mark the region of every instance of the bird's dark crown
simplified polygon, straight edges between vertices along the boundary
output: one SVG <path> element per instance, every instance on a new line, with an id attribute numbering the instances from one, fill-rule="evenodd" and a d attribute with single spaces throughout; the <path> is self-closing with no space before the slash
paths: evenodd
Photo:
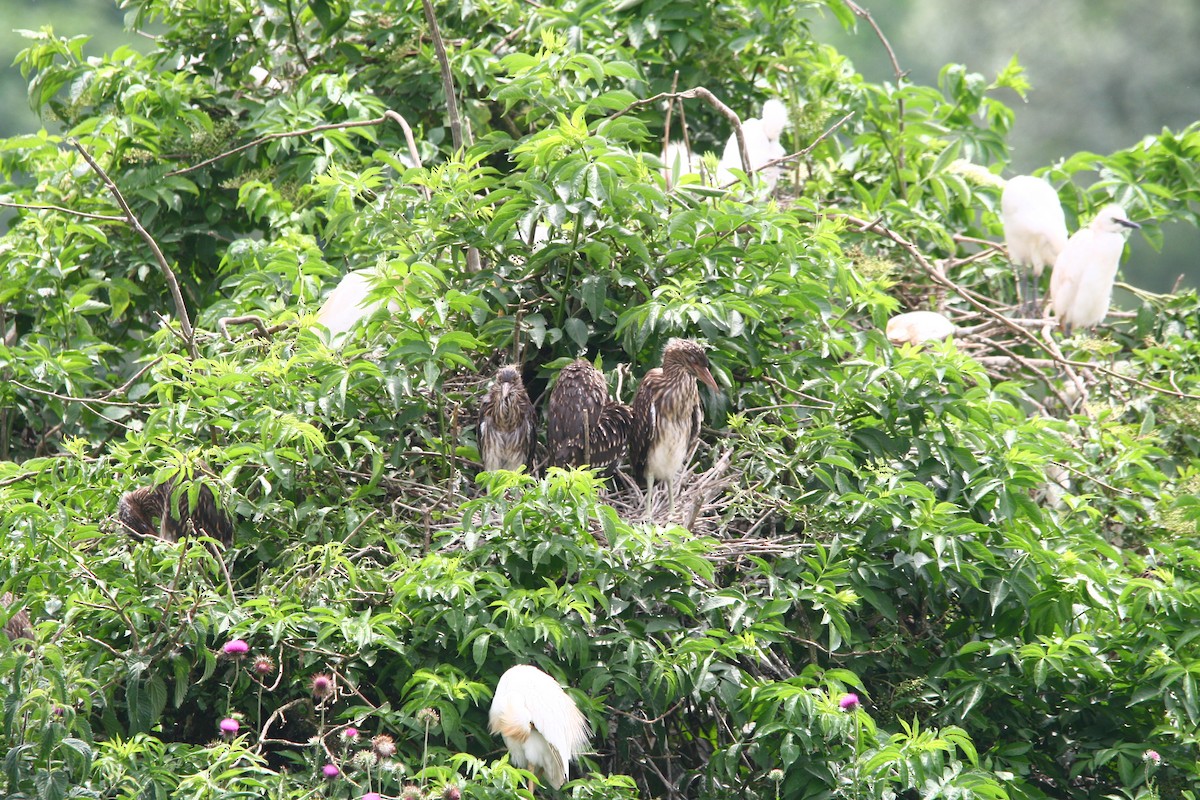
<path id="1" fill-rule="evenodd" d="M 515 365 L 507 365 L 501 367 L 497 372 L 495 377 L 498 382 L 521 382 L 521 372 Z"/>
<path id="2" fill-rule="evenodd" d="M 689 367 L 709 367 L 709 361 L 706 351 L 697 343 L 691 340 L 672 338 L 668 342 L 663 355 L 663 362 L 665 366 L 668 362 L 681 363 Z"/>

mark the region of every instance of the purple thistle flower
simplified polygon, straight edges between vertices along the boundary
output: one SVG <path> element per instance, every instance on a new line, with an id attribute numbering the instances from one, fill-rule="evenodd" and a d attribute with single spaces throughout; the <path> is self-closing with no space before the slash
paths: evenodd
<path id="1" fill-rule="evenodd" d="M 1156 751 L 1152 749 L 1148 749 L 1143 754 L 1143 760 L 1157 764 L 1161 763 L 1161 755 Z"/>
<path id="2" fill-rule="evenodd" d="M 239 638 L 228 641 L 223 647 L 223 653 L 227 656 L 234 658 L 240 658 L 248 653 L 250 649 L 248 643 L 244 640 Z"/>
<path id="3" fill-rule="evenodd" d="M 223 735 L 229 737 L 237 734 L 240 726 L 238 720 L 231 718 L 223 718 L 219 724 L 219 729 Z"/>
<path id="4" fill-rule="evenodd" d="M 316 674 L 311 681 L 311 690 L 314 697 L 319 701 L 327 698 L 332 694 L 334 689 L 333 680 L 328 674 Z"/>
<path id="5" fill-rule="evenodd" d="M 353 727 L 348 727 L 343 730 L 341 734 L 342 738 L 349 740 L 355 740 L 358 736 L 358 732 L 357 728 Z"/>
<path id="6" fill-rule="evenodd" d="M 848 693 L 843 695 L 839 702 L 839 706 L 842 711 L 849 712 L 854 710 L 859 706 L 860 702 L 859 697 L 854 693 Z"/>
<path id="7" fill-rule="evenodd" d="M 336 765 L 329 763 L 322 766 L 322 772 L 325 778 L 330 779 L 336 778 L 340 774 L 340 770 Z"/>
<path id="8" fill-rule="evenodd" d="M 377 792 L 368 792 L 362 796 L 361 800 L 382 800 L 381 794 Z"/>

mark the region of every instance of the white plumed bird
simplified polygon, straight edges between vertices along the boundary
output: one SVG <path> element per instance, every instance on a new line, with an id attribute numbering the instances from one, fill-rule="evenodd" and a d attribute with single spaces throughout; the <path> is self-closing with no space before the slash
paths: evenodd
<path id="1" fill-rule="evenodd" d="M 918 345 L 928 341 L 945 339 L 955 334 L 956 326 L 950 320 L 940 313 L 929 311 L 916 311 L 898 315 L 889 319 L 886 328 L 886 336 L 891 343 L 898 346 L 904 344 Z"/>
<path id="2" fill-rule="evenodd" d="M 555 788 L 559 788 L 569 777 L 569 761 L 576 759 L 588 746 L 590 731 L 588 723 L 573 701 L 551 676 L 531 665 L 519 665 L 511 668 L 503 674 L 497 686 L 489 714 L 489 727 L 491 732 L 502 736 L 514 766 L 527 769 Z"/>
<path id="3" fill-rule="evenodd" d="M 373 270 L 361 270 L 347 273 L 335 288 L 327 297 L 317 313 L 316 322 L 327 329 L 331 343 L 340 343 L 346 333 L 361 320 L 371 315 L 382 304 L 367 299 L 372 287 L 371 278 Z"/>
<path id="4" fill-rule="evenodd" d="M 1088 226 L 1077 231 L 1068 241 L 1055 263 L 1051 278 L 1050 304 L 1065 334 L 1069 336 L 1073 327 L 1089 328 L 1103 321 L 1108 312 L 1114 280 L 1125 245 L 1127 230 L 1141 227 L 1128 219 L 1121 205 L 1111 204 L 1104 207 Z"/>
<path id="5" fill-rule="evenodd" d="M 781 135 L 788 122 L 788 110 L 780 100 L 770 99 L 764 105 L 761 118 L 749 118 L 741 124 L 751 169 L 756 171 L 769 162 L 784 157 L 786 153 L 780 142 Z M 726 143 L 718 168 L 717 186 L 726 186 L 735 180 L 731 169 L 744 169 L 739 150 L 736 135 L 732 133 Z M 759 172 L 770 191 L 774 189 L 781 172 L 777 166 Z"/>
<path id="6" fill-rule="evenodd" d="M 1037 315 L 1037 291 L 1039 280 L 1045 268 L 1053 266 L 1068 240 L 1065 217 L 1057 192 L 1047 181 L 1033 176 L 1021 175 L 1006 181 L 1001 198 L 1001 208 L 1006 244 L 1010 261 L 1018 274 L 1018 289 L 1027 314 Z"/>

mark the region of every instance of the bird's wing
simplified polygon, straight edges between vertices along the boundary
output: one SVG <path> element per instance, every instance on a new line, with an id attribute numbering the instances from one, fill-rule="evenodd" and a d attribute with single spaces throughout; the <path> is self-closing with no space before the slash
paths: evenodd
<path id="1" fill-rule="evenodd" d="M 585 444 L 592 448 L 592 463 L 602 463 L 596 456 L 595 427 L 603 412 L 608 390 L 603 377 L 590 363 L 577 361 L 563 368 L 551 394 L 547 414 L 547 444 L 551 465 L 569 467 L 582 463 L 585 456 Z"/>
<path id="2" fill-rule="evenodd" d="M 610 402 L 601 412 L 591 434 L 592 464 L 598 467 L 607 467 L 613 465 L 625 455 L 633 422 L 632 412 L 629 406 L 616 402 Z"/>
<path id="3" fill-rule="evenodd" d="M 327 329 L 332 337 L 344 333 L 360 320 L 368 316 L 378 307 L 378 303 L 367 303 L 366 299 L 371 290 L 371 283 L 367 276 L 361 272 L 351 272 L 346 274 L 338 285 L 328 296 L 318 312 L 316 321 Z"/>
<path id="4" fill-rule="evenodd" d="M 537 435 L 537 416 L 536 411 L 529 399 L 523 388 L 523 418 L 522 423 L 526 444 L 526 456 L 527 474 L 533 474 L 536 457 Z"/>
<path id="5" fill-rule="evenodd" d="M 657 413 L 656 402 L 662 378 L 662 368 L 654 368 L 645 375 L 636 392 L 632 407 L 632 420 L 629 445 L 630 466 L 637 481 L 643 482 L 649 448 L 657 427 Z"/>
<path id="6" fill-rule="evenodd" d="M 1092 236 L 1090 230 L 1084 229 L 1072 236 L 1056 260 L 1051 276 L 1051 288 L 1050 299 L 1056 315 L 1061 318 L 1069 315 L 1069 310 L 1073 304 L 1079 288 L 1080 281 L 1088 267 L 1087 254 Z"/>
<path id="7" fill-rule="evenodd" d="M 553 690 L 547 689 L 538 699 L 531 709 L 533 727 L 544 738 L 553 757 L 544 765 L 547 780 L 557 788 L 569 777 L 568 761 L 586 747 L 589 732 L 588 723 L 569 696 L 556 683 Z"/>

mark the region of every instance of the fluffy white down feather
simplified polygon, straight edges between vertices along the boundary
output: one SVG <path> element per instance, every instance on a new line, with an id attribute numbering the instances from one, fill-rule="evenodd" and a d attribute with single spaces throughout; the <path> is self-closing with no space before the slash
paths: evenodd
<path id="1" fill-rule="evenodd" d="M 1057 193 L 1047 181 L 1033 176 L 1021 175 L 1007 181 L 1001 195 L 1001 208 L 1006 244 L 1010 259 L 1014 264 L 1032 269 L 1034 277 L 1039 277 L 1046 266 L 1053 266 L 1068 240 L 1065 216 Z"/>
<path id="2" fill-rule="evenodd" d="M 501 734 L 509 752 L 511 761 L 516 767 L 526 768 L 558 789 L 569 777 L 569 763 L 587 748 L 590 734 L 589 725 L 573 701 L 551 676 L 531 665 L 517 665 L 505 672 L 498 683 L 489 714 L 489 731 Z"/>

